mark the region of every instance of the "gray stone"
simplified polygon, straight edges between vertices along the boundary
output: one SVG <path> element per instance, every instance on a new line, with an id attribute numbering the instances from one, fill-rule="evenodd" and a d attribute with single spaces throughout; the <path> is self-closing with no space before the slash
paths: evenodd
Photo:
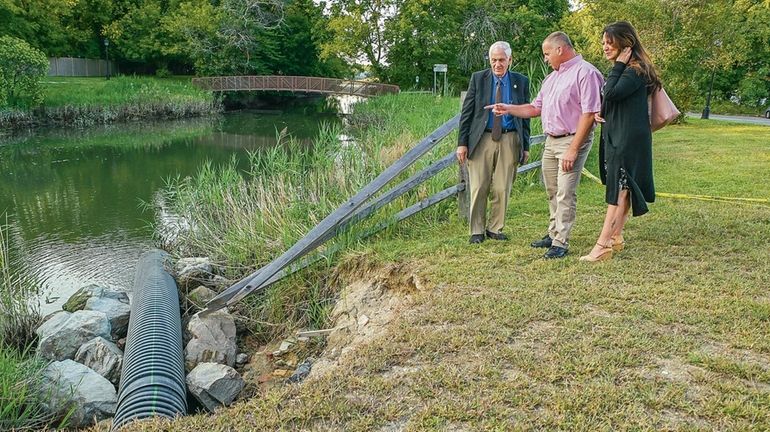
<path id="1" fill-rule="evenodd" d="M 84 309 L 89 298 L 95 297 L 108 298 L 120 301 L 127 304 L 129 303 L 128 295 L 125 292 L 111 289 L 93 284 L 81 288 L 67 300 L 67 301 L 62 307 L 62 309 L 69 312 L 73 312 Z"/>
<path id="2" fill-rule="evenodd" d="M 119 383 L 122 365 L 123 355 L 122 351 L 113 343 L 101 337 L 97 337 L 83 344 L 78 350 L 75 356 L 76 361 L 90 368 L 110 381 L 116 387 Z"/>
<path id="3" fill-rule="evenodd" d="M 66 316 L 66 320 L 58 315 L 47 322 L 37 330 L 39 338 L 38 347 L 38 353 L 44 358 L 50 360 L 57 360 L 72 359 L 82 344 L 96 337 L 110 338 L 110 324 L 104 312 L 80 310 Z"/>
<path id="4" fill-rule="evenodd" d="M 210 289 L 205 286 L 201 285 L 196 288 L 188 293 L 188 299 L 194 304 L 199 307 L 203 306 L 216 296 L 216 292 Z"/>
<path id="5" fill-rule="evenodd" d="M 230 367 L 225 365 L 214 363 L 199 363 L 187 376 L 186 381 L 190 392 L 208 411 L 212 412 L 223 406 L 229 406 L 244 387 L 244 381 L 237 371 Z"/>
<path id="6" fill-rule="evenodd" d="M 236 329 L 233 317 L 221 309 L 202 318 L 197 314 L 190 319 L 187 327 L 190 339 L 185 349 L 185 362 L 186 370 L 191 371 L 200 363 L 211 362 L 234 366 L 237 352 L 236 339 Z"/>
<path id="7" fill-rule="evenodd" d="M 236 364 L 238 365 L 242 365 L 246 364 L 249 360 L 249 358 L 248 354 L 242 353 L 236 355 Z"/>
<path id="8" fill-rule="evenodd" d="M 293 374 L 287 379 L 287 383 L 298 383 L 304 380 L 310 373 L 312 368 L 313 360 L 312 358 L 308 358 L 299 365 L 297 367 Z"/>
<path id="9" fill-rule="evenodd" d="M 114 387 L 108 380 L 86 366 L 70 360 L 52 362 L 43 372 L 41 383 L 41 391 L 44 408 L 55 417 L 63 417 L 71 408 L 75 408 L 69 418 L 68 426 L 75 428 L 87 427 L 98 421 L 114 416 L 117 402 L 117 395 Z"/>
<path id="10" fill-rule="evenodd" d="M 195 286 L 198 284 L 211 278 L 214 272 L 214 267 L 211 261 L 208 257 L 192 257 L 188 258 L 182 258 L 177 261 L 175 268 L 178 282 L 180 286 L 185 287 Z"/>
<path id="11" fill-rule="evenodd" d="M 125 337 L 127 332 L 131 309 L 126 295 L 125 302 L 120 299 L 93 296 L 86 301 L 85 310 L 90 310 L 103 312 L 106 316 L 110 323 L 111 329 L 112 339 L 115 340 Z"/>
<path id="12" fill-rule="evenodd" d="M 39 339 L 42 339 L 47 336 L 55 332 L 61 325 L 67 321 L 72 314 L 66 311 L 61 310 L 46 316 L 42 324 L 35 331 Z"/>

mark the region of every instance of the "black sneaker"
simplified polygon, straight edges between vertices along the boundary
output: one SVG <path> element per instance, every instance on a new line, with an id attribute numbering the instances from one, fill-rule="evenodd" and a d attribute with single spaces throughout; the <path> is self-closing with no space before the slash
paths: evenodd
<path id="1" fill-rule="evenodd" d="M 542 239 L 538 240 L 535 241 L 530 244 L 532 248 L 550 248 L 552 245 L 552 239 L 549 235 L 545 235 Z"/>
<path id="2" fill-rule="evenodd" d="M 475 235 L 471 235 L 469 242 L 471 244 L 477 244 L 481 243 L 485 240 L 485 236 L 482 234 L 473 234 Z"/>
<path id="3" fill-rule="evenodd" d="M 568 252 L 567 248 L 556 246 L 551 246 L 548 250 L 544 255 L 544 258 L 549 259 L 553 259 L 562 258 L 566 256 Z"/>
<path id="4" fill-rule="evenodd" d="M 508 240 L 508 237 L 503 233 L 502 232 L 498 233 L 492 232 L 488 230 L 486 230 L 486 237 L 495 240 L 499 240 L 504 241 Z"/>

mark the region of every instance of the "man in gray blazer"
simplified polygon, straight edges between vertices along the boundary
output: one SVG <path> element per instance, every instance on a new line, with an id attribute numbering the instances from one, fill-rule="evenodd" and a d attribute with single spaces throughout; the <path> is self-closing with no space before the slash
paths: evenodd
<path id="1" fill-rule="evenodd" d="M 507 115 L 498 116 L 483 108 L 498 101 L 512 101 L 506 103 L 521 104 L 528 103 L 530 98 L 528 77 L 508 70 L 511 64 L 511 48 L 507 42 L 497 41 L 489 47 L 490 68 L 473 74 L 462 106 L 456 155 L 461 164 L 467 161 L 470 187 L 470 243 L 482 243 L 486 237 L 496 240 L 507 240 L 507 236 L 502 232 L 511 188 L 519 163 L 526 163 L 529 155 L 530 120 Z M 487 221 L 486 212 L 488 196 L 491 202 L 490 216 Z"/>

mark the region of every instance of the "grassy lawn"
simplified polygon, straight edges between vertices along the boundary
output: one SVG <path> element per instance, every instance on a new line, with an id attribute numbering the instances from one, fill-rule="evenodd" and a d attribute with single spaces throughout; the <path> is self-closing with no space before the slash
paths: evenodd
<path id="1" fill-rule="evenodd" d="M 610 261 L 594 265 L 578 262 L 578 257 L 590 250 L 601 227 L 605 208 L 603 187 L 584 177 L 579 192 L 578 218 L 567 259 L 552 261 L 541 259 L 543 251 L 529 248 L 529 242 L 544 235 L 548 217 L 545 193 L 534 175 L 516 180 L 505 229 L 513 240 L 469 246 L 467 226 L 453 216 L 377 239 L 351 253 L 350 257 L 385 266 L 396 263 L 402 272 L 415 275 L 414 289 L 390 293 L 402 303 L 384 330 L 350 350 L 337 370 L 299 385 L 280 386 L 211 416 L 188 416 L 170 424 L 152 420 L 123 430 L 231 431 L 252 430 L 322 430 L 393 431 L 562 430 L 599 431 L 630 430 L 770 430 L 770 255 L 764 242 L 770 235 L 770 204 L 748 204 L 659 197 L 648 215 L 628 221 L 625 250 Z M 691 120 L 686 125 L 670 126 L 654 135 L 656 188 L 659 192 L 770 199 L 770 191 L 763 177 L 770 167 L 770 128 Z M 596 145 L 587 168 L 597 175 Z M 350 280 L 366 275 L 348 271 Z"/>
<path id="2" fill-rule="evenodd" d="M 210 101 L 211 94 L 193 87 L 188 77 L 162 78 L 127 76 L 116 76 L 107 81 L 104 77 L 47 77 L 43 80 L 44 90 L 44 103 L 46 107 L 78 106 L 91 105 L 114 106 L 127 104 L 169 102 Z"/>

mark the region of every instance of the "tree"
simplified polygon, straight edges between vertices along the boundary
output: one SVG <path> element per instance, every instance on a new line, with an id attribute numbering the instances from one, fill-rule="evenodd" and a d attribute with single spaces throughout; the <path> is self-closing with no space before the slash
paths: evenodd
<path id="1" fill-rule="evenodd" d="M 339 0 L 331 3 L 329 27 L 333 37 L 322 45 L 322 58 L 327 58 L 338 55 L 342 56 L 348 63 L 355 64 L 368 63 L 376 76 L 382 76 L 386 63 L 386 57 L 389 47 L 389 42 L 385 36 L 385 31 L 388 21 L 392 19 L 398 9 L 398 0 Z"/>
<path id="2" fill-rule="evenodd" d="M 10 36 L 1 36 L 0 41 L 0 106 L 25 107 L 42 102 L 42 95 L 40 87 L 40 80 L 46 76 L 48 69 L 48 60 L 44 54 L 23 40 Z"/>
<path id="3" fill-rule="evenodd" d="M 709 88 L 711 75 L 715 73 L 714 94 L 726 99 L 739 92 L 740 83 L 748 76 L 752 81 L 744 86 L 755 90 L 757 81 L 753 76 L 761 75 L 762 67 L 770 56 L 770 2 L 745 0 L 713 0 L 706 2 L 687 0 L 583 0 L 582 8 L 564 19 L 563 25 L 574 38 L 588 60 L 606 69 L 608 65 L 601 54 L 601 29 L 608 23 L 621 19 L 630 21 L 637 29 L 643 42 L 650 52 L 653 61 L 661 72 L 664 85 L 677 103 L 686 109 L 694 109 L 701 104 Z"/>

